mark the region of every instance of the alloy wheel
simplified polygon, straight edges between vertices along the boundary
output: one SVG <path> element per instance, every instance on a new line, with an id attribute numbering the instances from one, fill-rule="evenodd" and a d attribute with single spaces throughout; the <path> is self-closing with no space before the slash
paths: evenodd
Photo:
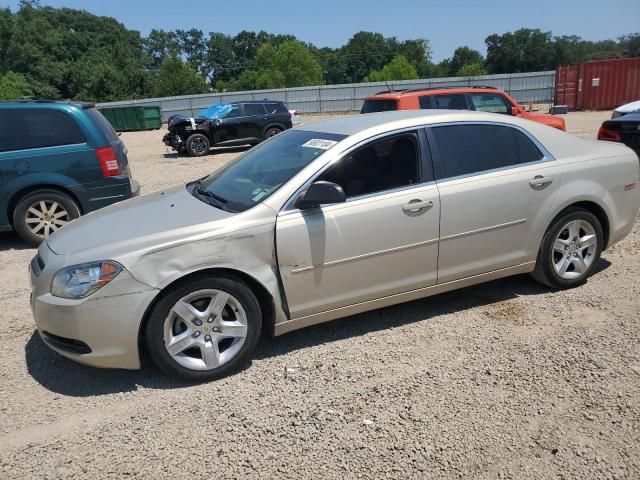
<path id="1" fill-rule="evenodd" d="M 552 249 L 553 266 L 555 271 L 561 278 L 569 280 L 579 278 L 587 272 L 593 263 L 596 256 L 598 245 L 598 241 L 595 229 L 588 221 L 578 219 L 567 223 L 560 231 L 556 237 Z"/>
<path id="2" fill-rule="evenodd" d="M 206 153 L 208 149 L 207 143 L 205 139 L 203 138 L 194 138 L 192 141 L 191 146 L 192 150 L 195 154 L 200 155 Z"/>
<path id="3" fill-rule="evenodd" d="M 238 299 L 226 292 L 214 288 L 190 293 L 177 301 L 169 312 L 164 323 L 164 345 L 169 354 L 179 365 L 192 370 L 212 370 L 232 360 L 241 349 L 247 336 L 248 326 L 246 313 Z"/>
<path id="4" fill-rule="evenodd" d="M 30 231 L 35 235 L 42 238 L 48 238 L 50 234 L 56 231 L 63 226 L 67 224 L 70 220 L 69 212 L 58 202 L 46 200 L 41 200 L 34 203 L 27 209 L 25 222 Z"/>

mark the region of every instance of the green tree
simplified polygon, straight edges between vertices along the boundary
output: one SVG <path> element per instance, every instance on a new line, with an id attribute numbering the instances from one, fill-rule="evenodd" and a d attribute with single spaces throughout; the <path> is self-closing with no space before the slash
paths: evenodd
<path id="1" fill-rule="evenodd" d="M 474 64 L 484 65 L 484 59 L 481 53 L 467 46 L 461 46 L 456 49 L 448 65 L 449 71 L 448 69 L 449 74 L 453 76 L 458 75 L 458 73 L 465 65 Z"/>
<path id="2" fill-rule="evenodd" d="M 323 83 L 323 77 L 320 65 L 309 49 L 299 41 L 287 40 L 277 47 L 271 44 L 265 44 L 258 49 L 256 56 L 256 69 L 246 69 L 239 78 L 236 84 L 239 88 L 250 89 L 283 88 L 303 86 L 319 85 Z"/>
<path id="3" fill-rule="evenodd" d="M 486 64 L 489 73 L 518 73 L 551 69 L 555 67 L 555 51 L 550 32 L 544 32 L 538 29 L 528 29 L 524 28 L 513 32 L 508 32 L 502 35 L 494 34 L 486 38 L 487 54 Z"/>
<path id="4" fill-rule="evenodd" d="M 456 72 L 456 76 L 462 77 L 487 75 L 487 71 L 483 64 L 484 63 L 477 62 L 475 63 L 469 63 L 464 65 Z"/>
<path id="5" fill-rule="evenodd" d="M 9 71 L 0 77 L 0 100 L 8 100 L 31 96 L 33 93 L 26 79 L 19 73 Z"/>
<path id="6" fill-rule="evenodd" d="M 397 55 L 393 60 L 386 65 L 380 70 L 371 72 L 364 80 L 368 82 L 375 82 L 395 80 L 406 80 L 419 78 L 415 67 L 402 55 Z"/>
<path id="7" fill-rule="evenodd" d="M 154 97 L 159 97 L 185 95 L 205 93 L 209 90 L 203 78 L 192 68 L 175 55 L 164 60 L 155 76 L 150 80 L 150 94 Z"/>

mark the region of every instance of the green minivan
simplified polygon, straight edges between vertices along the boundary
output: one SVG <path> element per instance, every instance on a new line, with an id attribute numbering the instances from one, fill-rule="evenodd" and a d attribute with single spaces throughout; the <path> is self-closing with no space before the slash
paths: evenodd
<path id="1" fill-rule="evenodd" d="M 36 246 L 58 229 L 81 215 L 139 194 L 139 184 L 131 178 L 125 146 L 114 129 L 94 105 L 88 103 L 26 100 L 0 103 L 0 231 L 15 230 L 22 239 L 31 245 Z"/>

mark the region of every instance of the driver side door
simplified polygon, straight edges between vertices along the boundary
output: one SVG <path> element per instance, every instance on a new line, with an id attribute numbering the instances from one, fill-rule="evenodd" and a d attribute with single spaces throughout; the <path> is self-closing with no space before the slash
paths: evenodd
<path id="1" fill-rule="evenodd" d="M 347 198 L 345 203 L 327 205 L 305 211 L 293 208 L 279 213 L 276 228 L 277 258 L 292 320 L 388 296 L 434 285 L 437 279 L 440 203 L 424 133 L 416 130 L 377 139 L 344 157 L 315 179 L 333 182 L 342 186 Z"/>

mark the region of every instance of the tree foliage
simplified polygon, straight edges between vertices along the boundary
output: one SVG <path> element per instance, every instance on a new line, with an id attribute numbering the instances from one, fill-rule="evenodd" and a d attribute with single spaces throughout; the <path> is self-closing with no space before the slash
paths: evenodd
<path id="1" fill-rule="evenodd" d="M 487 57 L 466 46 L 458 47 L 451 58 L 433 63 L 429 41 L 421 38 L 401 41 L 375 32 L 359 31 L 339 48 L 318 47 L 301 42 L 292 35 L 276 35 L 265 32 L 242 31 L 234 35 L 190 29 L 170 31 L 153 30 L 145 37 L 125 27 L 115 19 L 93 15 L 85 11 L 44 6 L 37 0 L 22 0 L 17 11 L 0 7 L 0 77 L 3 89 L 17 95 L 102 101 L 227 90 L 358 82 L 368 79 L 428 78 L 488 73 L 506 73 L 553 69 L 558 65 L 596 59 L 640 56 L 640 33 L 625 35 L 617 39 L 594 42 L 575 36 L 558 36 L 536 29 L 525 29 L 487 36 Z"/>
<path id="2" fill-rule="evenodd" d="M 0 100 L 9 100 L 22 98 L 31 96 L 33 92 L 25 78 L 21 74 L 10 71 L 0 77 Z"/>
<path id="3" fill-rule="evenodd" d="M 416 69 L 407 59 L 404 55 L 397 55 L 393 60 L 386 65 L 380 70 L 370 72 L 369 75 L 363 80 L 369 82 L 375 82 L 397 80 L 406 80 L 418 78 L 418 74 Z"/>

